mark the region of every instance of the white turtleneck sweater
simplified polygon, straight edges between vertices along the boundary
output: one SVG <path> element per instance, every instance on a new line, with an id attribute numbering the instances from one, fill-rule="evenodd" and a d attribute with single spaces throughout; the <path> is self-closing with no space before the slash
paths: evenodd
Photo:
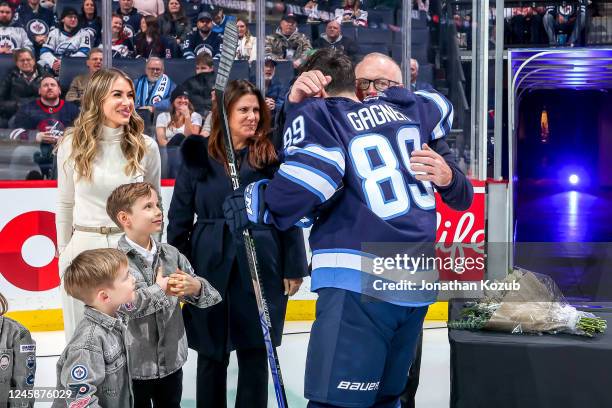
<path id="1" fill-rule="evenodd" d="M 78 178 L 74 168 L 74 164 L 70 158 L 72 148 L 71 143 L 71 133 L 66 134 L 66 139 L 60 144 L 57 155 L 58 169 L 58 197 L 56 215 L 56 225 L 59 254 L 63 251 L 72 236 L 73 225 L 92 227 L 99 227 L 103 226 L 117 227 L 106 213 L 106 201 L 112 191 L 121 184 L 143 181 L 151 183 L 160 192 L 161 163 L 159 149 L 153 138 L 144 135 L 147 151 L 141 163 L 144 172 L 127 176 L 124 171 L 127 161 L 121 150 L 120 142 L 123 136 L 123 126 L 115 129 L 104 126 L 99 144 L 99 151 L 94 161 L 91 181 Z"/>

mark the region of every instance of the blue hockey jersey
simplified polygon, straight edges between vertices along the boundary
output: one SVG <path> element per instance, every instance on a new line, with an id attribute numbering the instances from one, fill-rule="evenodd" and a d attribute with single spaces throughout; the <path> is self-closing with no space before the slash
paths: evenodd
<path id="1" fill-rule="evenodd" d="M 410 167 L 410 154 L 415 149 L 421 149 L 422 144 L 446 137 L 452 125 L 453 113 L 452 105 L 442 96 L 434 92 L 420 91 L 415 93 L 394 86 L 378 97 L 359 102 L 344 98 L 312 98 L 289 108 L 284 133 L 284 159 L 280 168 L 265 190 L 266 222 L 275 224 L 279 229 L 286 229 L 297 223 L 314 222 L 310 236 L 310 245 L 313 252 L 311 288 L 335 287 L 369 295 L 393 303 L 412 306 L 425 305 L 435 301 L 436 291 L 377 291 L 376 282 L 380 278 L 397 282 L 404 272 L 417 276 L 406 264 L 396 263 L 391 269 L 401 275 L 378 275 L 376 266 L 382 258 L 394 258 L 401 253 L 413 256 L 432 254 L 436 231 L 435 201 L 432 183 L 418 181 Z M 435 271 L 420 268 L 425 280 L 430 281 Z"/>

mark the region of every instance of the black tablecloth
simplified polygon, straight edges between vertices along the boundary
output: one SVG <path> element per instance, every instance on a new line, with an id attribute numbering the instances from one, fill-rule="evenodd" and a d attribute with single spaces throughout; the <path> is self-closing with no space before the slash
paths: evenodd
<path id="1" fill-rule="evenodd" d="M 518 335 L 481 331 L 449 330 L 451 361 L 451 408 L 612 408 L 612 312 L 592 311 L 608 321 L 608 331 L 602 335 L 592 338 L 568 335 Z M 449 302 L 449 319 L 457 318 L 462 303 Z"/>

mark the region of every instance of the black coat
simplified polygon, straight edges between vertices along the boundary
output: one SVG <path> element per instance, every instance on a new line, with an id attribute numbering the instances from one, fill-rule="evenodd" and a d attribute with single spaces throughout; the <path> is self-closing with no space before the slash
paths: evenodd
<path id="1" fill-rule="evenodd" d="M 181 148 L 184 164 L 177 178 L 169 211 L 168 242 L 187 256 L 197 274 L 207 279 L 220 293 L 223 299 L 222 303 L 206 309 L 199 309 L 187 304 L 183 307 L 183 312 L 189 347 L 209 357 L 221 361 L 230 350 L 264 347 L 263 338 L 242 239 L 236 239 L 230 232 L 223 217 L 222 204 L 226 196 L 232 192 L 231 184 L 223 165 L 208 156 L 208 139 L 195 135 L 187 138 Z M 268 303 L 273 330 L 271 334 L 273 343 L 279 346 L 281 339 L 288 296 L 284 296 L 283 278 L 299 278 L 307 275 L 307 267 L 302 230 L 295 228 L 282 232 L 266 225 L 253 230 L 260 270 L 260 278 Z M 241 159 L 240 171 L 241 183 L 246 184 L 265 178 L 271 178 L 277 166 L 255 171 L 248 165 L 246 149 L 236 153 Z M 197 220 L 194 225 L 194 218 L 197 214 Z"/>
<path id="2" fill-rule="evenodd" d="M 215 72 L 211 73 L 201 73 L 189 78 L 181 85 L 189 94 L 189 98 L 194 107 L 194 110 L 199 113 L 205 118 L 207 114 L 211 109 L 211 92 L 213 88 L 215 80 Z"/>
<path id="3" fill-rule="evenodd" d="M 35 67 L 38 73 L 38 77 L 29 83 L 21 76 L 17 67 L 12 68 L 7 75 L 0 81 L 0 116 L 4 118 L 8 119 L 16 113 L 19 107 L 38 98 L 40 83 L 42 79 L 42 72 L 37 64 Z"/>

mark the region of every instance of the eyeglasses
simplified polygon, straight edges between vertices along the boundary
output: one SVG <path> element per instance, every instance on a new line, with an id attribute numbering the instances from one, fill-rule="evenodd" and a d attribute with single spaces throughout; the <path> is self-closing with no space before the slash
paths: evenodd
<path id="1" fill-rule="evenodd" d="M 374 88 L 378 91 L 385 91 L 390 87 L 399 85 L 398 82 L 386 79 L 380 78 L 372 80 L 364 78 L 360 78 L 356 80 L 357 86 L 360 90 L 365 91 L 369 89 L 371 84 L 374 83 Z"/>

